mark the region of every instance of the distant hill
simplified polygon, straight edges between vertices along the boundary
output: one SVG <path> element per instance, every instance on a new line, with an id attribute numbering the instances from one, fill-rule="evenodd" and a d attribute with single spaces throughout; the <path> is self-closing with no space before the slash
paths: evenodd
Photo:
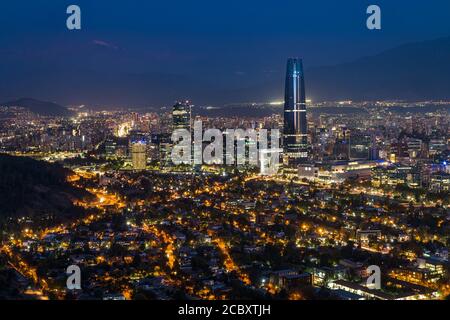
<path id="1" fill-rule="evenodd" d="M 62 221 L 67 218 L 77 216 L 83 213 L 83 210 L 77 207 L 72 204 L 74 199 L 82 199 L 88 197 L 92 197 L 92 195 L 84 190 L 74 187 L 66 182 L 66 178 L 70 171 L 58 164 L 53 164 L 24 157 L 18 157 L 0 154 L 0 221 L 10 217 L 33 217 L 35 221 L 45 221 L 45 223 L 51 224 Z"/>
<path id="2" fill-rule="evenodd" d="M 346 63 L 334 65 L 308 68 L 307 61 L 304 60 L 306 95 L 315 101 L 334 100 L 374 100 L 389 99 L 413 101 L 431 99 L 436 100 L 441 99 L 450 100 L 450 37 L 446 37 L 435 40 L 409 43 L 369 56 Z M 284 92 L 284 74 L 283 76 L 255 86 L 228 91 L 224 94 L 215 94 L 221 99 L 228 99 L 228 102 L 245 101 L 253 101 L 257 102 L 270 101 L 276 98 L 282 99 Z"/>
<path id="3" fill-rule="evenodd" d="M 44 116 L 69 116 L 73 113 L 71 111 L 62 106 L 52 102 L 42 101 L 30 98 L 22 98 L 17 100 L 8 102 L 2 103 L 0 105 L 7 106 L 14 106 L 26 108 L 32 112 Z"/>
<path id="4" fill-rule="evenodd" d="M 365 100 L 388 99 L 420 100 L 431 99 L 450 99 L 450 37 L 435 40 L 411 43 L 396 47 L 376 55 L 362 58 L 348 63 L 309 69 L 305 73 L 308 95 L 325 100 L 338 100 L 342 99 Z"/>

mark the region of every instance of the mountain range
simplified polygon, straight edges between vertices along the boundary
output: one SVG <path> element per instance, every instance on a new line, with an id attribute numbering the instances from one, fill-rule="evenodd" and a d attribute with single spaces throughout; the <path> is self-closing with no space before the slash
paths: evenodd
<path id="1" fill-rule="evenodd" d="M 66 108 L 58 104 L 52 102 L 42 101 L 36 99 L 30 98 L 21 98 L 16 100 L 2 103 L 0 103 L 1 106 L 7 106 L 12 107 L 12 106 L 25 108 L 29 110 L 34 113 L 44 116 L 69 116 L 73 113 Z"/>
<path id="2" fill-rule="evenodd" d="M 109 70 L 73 68 L 50 68 L 51 64 L 31 70 L 34 66 L 29 63 L 27 69 L 22 69 L 10 75 L 0 78 L 0 99 L 4 100 L 13 97 L 33 96 L 39 99 L 57 101 L 63 104 L 82 104 L 105 107 L 110 106 L 156 107 L 169 106 L 177 99 L 188 97 L 197 105 L 223 105 L 228 103 L 253 101 L 258 102 L 282 99 L 284 83 L 284 69 L 265 79 L 256 78 L 251 86 L 238 81 L 226 85 L 222 82 L 211 81 L 214 77 L 204 78 L 187 74 L 172 74 L 148 72 L 136 73 L 122 71 L 111 68 Z M 304 60 L 307 96 L 316 101 L 349 99 L 356 100 L 398 99 L 406 100 L 450 99 L 450 36 L 433 40 L 409 43 L 372 55 L 341 64 L 308 68 Z M 44 108 L 47 112 L 66 113 L 60 108 L 50 105 Z M 38 108 L 34 100 L 24 100 L 30 108 Z"/>
<path id="3" fill-rule="evenodd" d="M 306 95 L 315 101 L 336 100 L 378 100 L 387 99 L 412 101 L 434 99 L 450 100 L 450 37 L 433 40 L 409 43 L 384 51 L 378 54 L 365 57 L 352 61 L 335 65 L 305 68 L 305 79 Z M 284 78 L 251 88 L 230 92 L 228 96 L 233 96 L 240 101 L 269 101 L 275 97 L 283 97 Z"/>
<path id="4" fill-rule="evenodd" d="M 407 44 L 388 50 L 376 55 L 362 58 L 355 61 L 339 65 L 314 68 L 308 71 L 307 75 L 309 89 L 312 96 L 317 96 L 324 100 L 339 100 L 349 98 L 355 100 L 400 99 L 411 100 L 450 99 L 450 37 L 435 40 Z"/>

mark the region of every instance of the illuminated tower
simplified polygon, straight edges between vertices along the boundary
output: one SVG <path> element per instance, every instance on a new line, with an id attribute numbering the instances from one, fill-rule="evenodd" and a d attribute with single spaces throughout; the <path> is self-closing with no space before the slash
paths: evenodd
<path id="1" fill-rule="evenodd" d="M 289 167 L 293 167 L 307 160 L 308 156 L 307 122 L 306 115 L 306 103 L 304 79 L 302 60 L 297 58 L 289 58 L 287 64 L 285 88 L 284 117 L 283 142 L 284 163 Z"/>

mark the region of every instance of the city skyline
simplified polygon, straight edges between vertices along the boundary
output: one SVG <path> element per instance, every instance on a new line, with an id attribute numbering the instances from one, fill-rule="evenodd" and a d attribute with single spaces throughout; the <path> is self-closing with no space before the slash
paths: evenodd
<path id="1" fill-rule="evenodd" d="M 313 2 L 284 0 L 280 3 L 187 1 L 159 2 L 79 1 L 69 4 L 45 0 L 28 4 L 21 0 L 0 5 L 0 24 L 6 23 L 0 38 L 0 112 L 0 300 L 21 300 L 14 307 L 36 300 L 80 301 L 95 300 L 100 307 L 112 300 L 143 300 L 143 307 L 164 312 L 168 316 L 207 318 L 241 315 L 265 318 L 308 305 L 305 301 L 314 300 L 315 315 L 335 300 L 337 309 L 351 301 L 354 305 L 368 307 L 362 300 L 376 301 L 382 308 L 394 302 L 433 300 L 436 305 L 450 301 L 450 45 L 449 2 L 438 0 L 430 7 L 419 1 L 348 1 L 341 4 L 327 0 Z"/>

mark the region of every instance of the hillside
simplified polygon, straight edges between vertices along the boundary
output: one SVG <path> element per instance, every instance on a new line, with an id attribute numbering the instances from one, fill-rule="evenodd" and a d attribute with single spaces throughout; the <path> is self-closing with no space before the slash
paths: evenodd
<path id="1" fill-rule="evenodd" d="M 34 221 L 46 221 L 43 223 L 53 224 L 67 218 L 76 216 L 83 213 L 83 210 L 77 207 L 72 204 L 74 199 L 80 199 L 91 196 L 91 194 L 81 189 L 75 188 L 66 182 L 66 178 L 70 171 L 57 164 L 53 164 L 24 157 L 17 157 L 0 154 L 0 220 L 4 221 L 9 217 L 32 217 Z"/>
<path id="2" fill-rule="evenodd" d="M 308 95 L 325 100 L 338 100 L 342 99 L 365 100 L 388 99 L 422 100 L 431 99 L 450 99 L 450 37 L 429 41 L 410 43 L 385 51 L 379 54 L 359 59 L 348 63 L 311 69 L 306 71 L 306 76 Z"/>
<path id="3" fill-rule="evenodd" d="M 28 109 L 32 112 L 44 116 L 69 116 L 72 114 L 69 110 L 62 106 L 52 102 L 42 101 L 30 98 L 22 98 L 17 100 L 1 103 L 0 105 L 7 106 L 13 106 L 20 107 Z"/>

